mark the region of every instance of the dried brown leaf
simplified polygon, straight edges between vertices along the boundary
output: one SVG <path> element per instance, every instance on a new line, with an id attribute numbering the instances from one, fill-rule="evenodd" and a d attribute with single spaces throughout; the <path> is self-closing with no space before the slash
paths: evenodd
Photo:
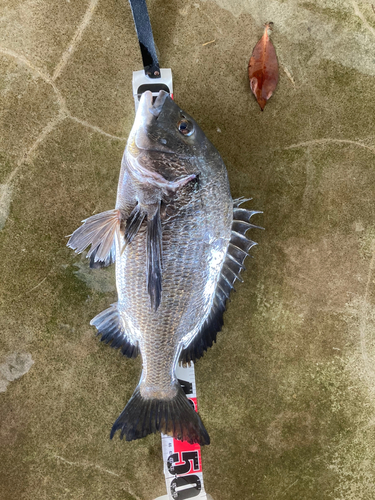
<path id="1" fill-rule="evenodd" d="M 249 62 L 248 70 L 250 85 L 250 87 L 258 102 L 258 103 L 263 111 L 267 101 L 272 95 L 278 83 L 278 65 L 275 48 L 269 38 L 268 31 L 273 23 L 267 23 L 262 37 L 258 42 L 255 47 Z"/>

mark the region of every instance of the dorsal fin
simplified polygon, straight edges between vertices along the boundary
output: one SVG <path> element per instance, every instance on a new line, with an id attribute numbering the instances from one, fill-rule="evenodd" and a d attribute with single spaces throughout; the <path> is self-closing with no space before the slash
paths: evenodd
<path id="1" fill-rule="evenodd" d="M 263 212 L 246 210 L 238 207 L 248 199 L 241 198 L 233 201 L 233 217 L 231 238 L 228 246 L 227 251 L 217 283 L 212 305 L 210 312 L 201 329 L 186 348 L 182 350 L 180 360 L 184 365 L 200 358 L 204 353 L 216 340 L 217 333 L 220 331 L 223 325 L 223 315 L 226 308 L 226 303 L 234 286 L 236 280 L 243 281 L 239 275 L 244 268 L 244 260 L 248 255 L 248 251 L 257 244 L 245 236 L 247 230 L 253 228 L 264 229 L 259 226 L 255 226 L 249 222 L 252 216 Z"/>

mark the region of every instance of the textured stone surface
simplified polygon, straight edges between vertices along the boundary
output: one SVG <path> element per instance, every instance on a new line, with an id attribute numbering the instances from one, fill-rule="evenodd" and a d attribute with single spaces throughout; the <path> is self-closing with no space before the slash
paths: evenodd
<path id="1" fill-rule="evenodd" d="M 225 316 L 225 326 L 215 345 L 196 366 L 200 412 L 213 442 L 202 453 L 206 489 L 215 500 L 293 500 L 297 499 L 372 500 L 375 496 L 375 269 L 374 134 L 375 14 L 370 2 L 351 0 L 283 1 L 237 0 L 197 1 L 149 0 L 149 10 L 162 65 L 173 69 L 176 101 L 198 121 L 227 163 L 233 196 L 253 196 L 252 208 L 265 210 L 261 222 L 267 229 L 252 236 L 260 243 Z M 150 500 L 165 493 L 159 435 L 130 443 L 108 439 L 110 427 L 137 384 L 141 360 L 127 360 L 95 339 L 89 320 L 115 300 L 113 270 L 88 270 L 87 264 L 66 247 L 66 238 L 85 216 L 113 207 L 121 157 L 134 115 L 131 87 L 132 71 L 142 68 L 129 6 L 125 0 L 5 0 L 0 7 L 0 266 L 1 277 L 0 366 L 25 358 L 29 369 L 21 369 L 0 395 L 0 500 L 40 498 Z M 249 90 L 246 64 L 267 20 L 275 22 L 272 37 L 280 63 L 280 85 L 262 113 Z"/>

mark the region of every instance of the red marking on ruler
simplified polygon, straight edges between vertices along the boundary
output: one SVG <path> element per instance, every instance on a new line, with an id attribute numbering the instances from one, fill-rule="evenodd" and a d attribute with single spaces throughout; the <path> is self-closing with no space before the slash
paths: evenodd
<path id="1" fill-rule="evenodd" d="M 198 466 L 196 469 L 193 465 L 188 472 L 183 475 L 193 474 L 197 472 L 202 472 L 201 448 L 199 443 L 191 444 L 186 441 L 182 441 L 173 439 L 173 447 L 174 453 L 178 453 L 180 458 L 179 462 L 175 462 L 175 466 L 181 465 L 186 462 L 182 458 L 184 453 L 192 452 L 196 452 L 198 462 Z M 197 400 L 196 396 L 191 398 L 187 398 L 194 404 L 195 411 L 197 412 Z"/>

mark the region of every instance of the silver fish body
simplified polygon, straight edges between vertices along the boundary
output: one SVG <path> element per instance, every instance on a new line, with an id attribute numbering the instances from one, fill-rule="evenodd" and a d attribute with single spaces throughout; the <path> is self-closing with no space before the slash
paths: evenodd
<path id="1" fill-rule="evenodd" d="M 94 318 L 91 323 L 96 326 L 104 341 L 111 341 L 113 347 L 121 347 L 124 354 L 133 357 L 141 353 L 143 365 L 141 379 L 131 399 L 113 426 L 111 438 L 117 429 L 129 440 L 140 438 L 152 432 L 160 431 L 190 442 L 209 443 L 209 437 L 199 417 L 191 407 L 178 382 L 175 373 L 177 363 L 197 360 L 212 343 L 221 327 L 226 301 L 241 270 L 248 251 L 255 243 L 245 237 L 245 231 L 253 226 L 248 220 L 255 213 L 238 207 L 244 200 L 232 201 L 225 165 L 219 154 L 193 119 L 180 109 L 167 93 L 161 92 L 153 104 L 150 91 L 142 95 L 136 117 L 123 157 L 115 209 L 89 218 L 71 236 L 68 245 L 79 252 L 91 244 L 89 254 L 92 265 L 107 265 L 115 260 L 118 302 Z"/>

